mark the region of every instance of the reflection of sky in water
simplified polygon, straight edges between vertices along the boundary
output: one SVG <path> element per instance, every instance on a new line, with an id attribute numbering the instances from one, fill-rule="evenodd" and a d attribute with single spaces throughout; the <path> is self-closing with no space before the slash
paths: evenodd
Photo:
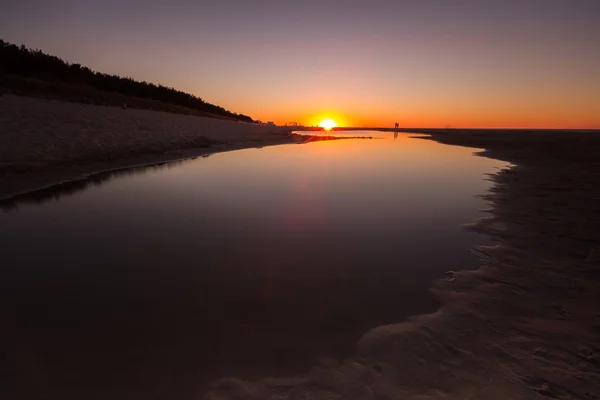
<path id="1" fill-rule="evenodd" d="M 220 153 L 167 168 L 153 168 L 147 173 L 122 173 L 97 179 L 94 184 L 43 196 L 39 205 L 32 196 L 15 200 L 8 212 L 0 213 L 0 240 L 3 245 L 2 291 L 6 299 L 2 302 L 7 349 L 16 384 L 32 388 L 35 384 L 28 372 L 34 366 L 45 382 L 52 382 L 44 390 L 63 396 L 68 387 L 90 388 L 112 398 L 147 395 L 163 388 L 185 399 L 218 377 L 228 375 L 248 378 L 303 373 L 321 357 L 346 357 L 361 334 L 375 326 L 396 322 L 412 314 L 435 311 L 436 303 L 427 288 L 447 270 L 476 267 L 478 261 L 466 250 L 484 238 L 461 230 L 460 224 L 477 219 L 483 201 L 473 197 L 490 187 L 483 174 L 505 164 L 471 155 L 472 149 L 448 146 L 392 133 L 372 133 L 381 140 L 339 140 Z"/>

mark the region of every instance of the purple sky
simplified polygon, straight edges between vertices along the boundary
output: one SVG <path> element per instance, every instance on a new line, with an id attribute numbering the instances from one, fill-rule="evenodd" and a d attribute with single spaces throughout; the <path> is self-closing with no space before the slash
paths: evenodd
<path id="1" fill-rule="evenodd" d="M 103 72 L 119 74 L 176 87 L 233 110 L 265 120 L 294 121 L 311 124 L 328 115 L 344 125 L 392 125 L 395 120 L 406 126 L 497 126 L 600 127 L 600 0 L 419 0 L 323 1 L 305 0 L 300 2 L 235 0 L 203 1 L 4 0 L 0 5 L 0 38 L 13 43 L 24 44 Z"/>

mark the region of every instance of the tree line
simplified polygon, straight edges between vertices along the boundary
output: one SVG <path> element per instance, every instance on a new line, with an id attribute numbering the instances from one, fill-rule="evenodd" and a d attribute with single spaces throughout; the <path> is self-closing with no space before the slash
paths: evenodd
<path id="1" fill-rule="evenodd" d="M 79 64 L 70 64 L 57 57 L 44 53 L 40 50 L 31 50 L 23 45 L 19 46 L 6 42 L 0 38 L 0 77 L 16 77 L 33 78 L 40 81 L 49 82 L 59 82 L 68 85 L 85 85 L 103 92 L 109 92 L 142 99 L 152 100 L 201 112 L 247 122 L 253 122 L 252 118 L 246 115 L 234 113 L 219 106 L 208 103 L 196 96 L 168 87 L 151 83 L 137 81 L 129 77 L 124 77 L 97 72 Z"/>

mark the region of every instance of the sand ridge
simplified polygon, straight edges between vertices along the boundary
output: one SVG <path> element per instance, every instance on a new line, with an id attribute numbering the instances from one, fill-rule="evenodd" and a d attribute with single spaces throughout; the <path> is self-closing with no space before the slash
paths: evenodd
<path id="1" fill-rule="evenodd" d="M 291 135 L 292 130 L 297 128 L 271 126 L 155 111 L 83 104 L 3 94 L 0 98 L 0 199 L 70 180 L 81 179 L 97 172 L 187 158 L 223 151 L 279 144 L 303 142 L 311 138 Z"/>

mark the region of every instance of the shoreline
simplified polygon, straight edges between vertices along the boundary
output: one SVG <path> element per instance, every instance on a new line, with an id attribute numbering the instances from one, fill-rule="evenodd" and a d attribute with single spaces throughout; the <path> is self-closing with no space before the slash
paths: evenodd
<path id="1" fill-rule="evenodd" d="M 489 217 L 470 223 L 469 229 L 487 235 L 495 245 L 476 248 L 482 256 L 480 269 L 474 270 L 450 271 L 448 278 L 433 282 L 431 290 L 442 305 L 434 314 L 416 316 L 405 322 L 375 328 L 364 334 L 357 344 L 354 356 L 341 361 L 325 360 L 305 375 L 284 379 L 266 378 L 253 383 L 226 377 L 214 383 L 204 399 L 221 399 L 290 398 L 317 399 L 329 396 L 337 398 L 478 399 L 591 399 L 600 397 L 600 315 L 595 306 L 600 303 L 600 225 L 600 182 L 600 136 L 588 133 L 558 132 L 521 135 L 517 132 L 499 132 L 483 135 L 471 132 L 443 132 L 422 139 L 483 150 L 476 155 L 511 162 L 514 166 L 491 175 L 495 186 L 481 196 L 490 203 Z"/>
<path id="2" fill-rule="evenodd" d="M 218 144 L 202 148 L 191 148 L 176 150 L 161 154 L 142 154 L 138 156 L 115 161 L 80 165 L 67 168 L 60 166 L 49 171 L 22 172 L 6 176 L 0 177 L 0 206 L 17 198 L 63 185 L 90 180 L 97 176 L 148 167 L 194 160 L 199 157 L 206 157 L 214 154 L 249 149 L 259 149 L 265 147 L 287 145 L 296 145 L 305 144 L 316 141 L 322 141 L 352 139 L 374 139 L 370 137 L 345 137 L 302 135 L 293 133 L 277 139 L 271 139 L 259 142 L 241 142 L 224 145 Z"/>
<path id="3" fill-rule="evenodd" d="M 220 152 L 285 144 L 303 143 L 316 140 L 330 140 L 334 137 L 301 136 L 292 133 L 298 127 L 277 127 L 170 113 L 166 112 L 74 103 L 57 100 L 34 98 L 6 94 L 0 97 L 0 124 L 4 128 L 0 133 L 0 200 L 6 200 L 19 195 L 75 180 L 83 180 L 99 173 L 188 159 Z"/>
<path id="4" fill-rule="evenodd" d="M 168 163 L 174 163 L 225 152 L 271 146 L 291 144 L 301 144 L 309 142 L 313 137 L 308 135 L 306 139 L 297 137 L 301 135 L 291 135 L 278 140 L 270 140 L 258 143 L 237 143 L 229 145 L 214 145 L 209 147 L 181 149 L 161 154 L 142 154 L 134 157 L 108 162 L 101 162 L 79 165 L 71 167 L 60 167 L 52 168 L 48 171 L 22 172 L 0 177 L 0 202 L 9 201 L 13 198 L 30 193 L 48 189 L 52 187 L 78 181 L 84 181 L 92 178 L 97 175 L 116 172 Z"/>

